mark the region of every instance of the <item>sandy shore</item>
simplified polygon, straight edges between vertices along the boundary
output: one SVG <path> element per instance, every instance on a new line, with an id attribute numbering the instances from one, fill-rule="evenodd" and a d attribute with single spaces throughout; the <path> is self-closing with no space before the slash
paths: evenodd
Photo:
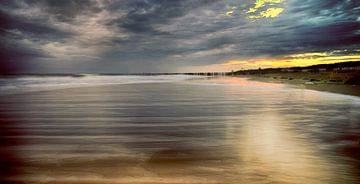
<path id="1" fill-rule="evenodd" d="M 114 183 L 145 184 L 216 183 L 220 184 L 259 183 L 301 184 L 310 183 L 355 183 L 359 181 L 358 172 L 359 159 L 353 156 L 358 152 L 359 115 L 360 101 L 352 96 L 331 95 L 314 91 L 295 89 L 286 85 L 253 81 L 235 77 L 219 79 L 210 79 L 164 83 L 151 83 L 85 87 L 10 95 L 0 99 L 0 141 L 5 143 L 0 151 L 1 163 L 6 170 L 0 180 L 8 183 L 51 184 L 107 184 Z"/>
<path id="2" fill-rule="evenodd" d="M 250 79 L 251 80 L 264 82 L 279 83 L 283 83 L 293 85 L 293 87 L 298 88 L 315 90 L 335 93 L 356 96 L 360 96 L 360 85 L 349 85 L 343 84 L 343 82 L 342 81 L 334 82 L 324 82 L 323 80 L 317 79 L 315 81 L 311 81 L 308 79 L 285 77 L 284 77 L 280 75 L 240 75 L 237 77 L 245 77 Z"/>

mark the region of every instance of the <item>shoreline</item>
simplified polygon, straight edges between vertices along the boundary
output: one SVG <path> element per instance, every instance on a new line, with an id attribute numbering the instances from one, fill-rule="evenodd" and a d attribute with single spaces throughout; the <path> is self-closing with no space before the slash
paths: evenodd
<path id="1" fill-rule="evenodd" d="M 85 87 L 23 94 L 0 99 L 2 114 L 0 121 L 4 132 L 2 138 L 6 141 L 16 141 L 16 149 L 6 145 L 4 154 L 9 155 L 17 162 L 11 163 L 10 169 L 20 171 L 8 177 L 15 180 L 11 182 L 83 184 L 91 181 L 98 183 L 123 182 L 118 179 L 124 177 L 124 183 L 150 183 L 156 180 L 161 180 L 165 183 L 175 183 L 180 180 L 189 183 L 228 183 L 262 181 L 266 183 L 291 182 L 293 178 L 305 178 L 310 183 L 329 183 L 328 177 L 335 181 L 354 182 L 358 181 L 357 134 L 356 124 L 360 99 L 339 95 L 314 94 L 306 90 L 297 90 L 291 86 L 267 84 L 261 82 L 249 81 L 245 78 L 210 78 L 205 81 L 194 81 L 199 85 L 189 85 L 190 82 L 156 83 Z M 273 167 L 274 161 L 278 164 L 274 169 L 277 174 L 287 169 L 296 169 L 284 178 L 282 174 L 277 178 L 262 178 L 270 173 L 265 169 Z M 344 129 L 338 126 L 342 120 L 349 125 L 353 125 L 355 129 Z M 338 117 L 343 111 L 345 106 L 351 118 L 343 119 Z M 346 178 L 334 171 L 327 173 L 329 168 L 336 168 L 344 171 Z M 250 175 L 246 172 L 254 168 L 260 168 L 260 175 Z M 280 145 L 277 149 L 271 149 L 274 142 Z M 126 178 L 135 178 L 139 180 L 127 182 Z M 253 162 L 251 158 L 264 161 L 261 163 Z M 318 146 L 328 148 L 327 150 L 317 150 Z M 317 126 L 316 132 L 307 128 Z M 314 172 L 310 173 L 305 171 L 316 168 Z M 294 162 L 297 158 L 303 158 L 298 162 Z M 292 95 L 283 89 L 291 91 Z"/>
<path id="2" fill-rule="evenodd" d="M 297 78 L 275 77 L 271 77 L 263 75 L 235 75 L 232 77 L 242 77 L 247 78 L 250 80 L 258 81 L 262 82 L 277 83 L 288 84 L 293 86 L 297 88 L 314 90 L 319 91 L 335 93 L 339 94 L 355 96 L 360 97 L 360 85 L 348 85 L 338 82 L 329 83 L 325 83 L 321 81 L 314 81 L 314 82 L 307 80 Z"/>

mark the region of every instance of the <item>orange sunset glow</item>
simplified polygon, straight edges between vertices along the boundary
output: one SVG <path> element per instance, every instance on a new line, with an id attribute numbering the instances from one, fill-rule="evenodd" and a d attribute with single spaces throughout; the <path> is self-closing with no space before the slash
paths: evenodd
<path id="1" fill-rule="evenodd" d="M 197 67 L 185 68 L 192 71 L 197 72 L 209 71 L 218 72 L 247 69 L 268 68 L 275 68 L 298 67 L 309 66 L 313 65 L 322 64 L 328 64 L 344 62 L 356 61 L 360 61 L 360 54 L 342 54 L 343 51 L 336 50 L 331 52 L 314 52 L 298 54 L 294 54 L 277 57 L 261 58 L 243 59 L 236 60 L 236 59 L 223 62 L 224 63 L 203 66 Z"/>

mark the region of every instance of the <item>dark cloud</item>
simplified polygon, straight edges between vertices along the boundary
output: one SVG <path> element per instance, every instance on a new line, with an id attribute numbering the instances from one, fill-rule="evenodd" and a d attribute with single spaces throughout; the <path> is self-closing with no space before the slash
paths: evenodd
<path id="1" fill-rule="evenodd" d="M 257 57 L 275 57 L 285 55 L 308 52 L 328 52 L 336 50 L 340 53 L 354 54 L 360 47 L 360 1 L 352 0 L 337 1 L 333 0 L 292 0 L 281 6 L 286 9 L 280 16 L 272 19 L 248 20 L 245 11 L 254 5 L 244 0 L 123 0 L 115 1 L 73 0 L 60 1 L 50 0 L 17 0 L 17 1 L 0 1 L 0 33 L 3 40 L 0 65 L 4 68 L 20 68 L 38 72 L 56 71 L 61 72 L 111 72 L 176 71 L 178 67 L 203 65 L 219 63 L 228 59 L 245 59 Z M 231 17 L 223 15 L 231 6 L 238 6 L 237 12 Z"/>
<path id="2" fill-rule="evenodd" d="M 246 23 L 246 25 L 226 35 L 240 45 L 244 45 L 244 47 L 238 47 L 242 50 L 235 50 L 233 55 L 243 56 L 246 58 L 262 55 L 269 56 L 275 56 L 298 53 L 328 51 L 339 49 L 355 50 L 359 48 L 360 31 L 360 3 L 353 1 L 328 1 L 322 0 L 318 1 L 304 0 L 306 1 L 297 0 L 288 2 L 284 14 L 273 20 L 265 19 Z M 233 35 L 237 33 L 242 36 Z"/>
<path id="3" fill-rule="evenodd" d="M 40 7 L 46 12 L 55 17 L 57 20 L 62 21 L 72 21 L 77 15 L 82 14 L 87 14 L 90 16 L 95 13 L 101 11 L 101 9 L 97 6 L 97 2 L 93 0 L 62 0 L 58 1 L 50 0 L 25 0 L 25 2 L 28 6 L 33 7 Z"/>
<path id="4" fill-rule="evenodd" d="M 25 61 L 31 58 L 35 58 L 48 57 L 44 52 L 38 49 L 24 46 L 23 44 L 19 43 L 16 41 L 11 39 L 5 38 L 1 36 L 0 39 L 1 44 L 0 45 L 0 74 L 5 74 L 18 73 L 26 70 L 32 67 L 30 63 Z"/>
<path id="5" fill-rule="evenodd" d="M 167 23 L 169 21 L 173 18 L 178 17 L 184 15 L 187 10 L 183 5 L 185 1 L 176 0 L 172 1 L 167 1 L 161 0 L 157 1 L 153 0 L 154 1 L 134 1 L 129 4 L 129 10 L 126 16 L 119 20 L 119 26 L 131 32 L 140 33 L 148 32 L 152 33 L 156 33 L 154 25 Z"/>
<path id="6" fill-rule="evenodd" d="M 67 37 L 71 35 L 71 33 L 69 32 L 59 30 L 55 28 L 51 25 L 49 25 L 45 23 L 40 20 L 33 20 L 26 17 L 13 15 L 6 13 L 0 9 L 0 29 L 2 34 L 8 34 L 12 32 L 13 31 L 18 31 L 27 34 L 33 38 L 37 38 L 50 39 L 50 41 L 53 37 L 54 39 Z"/>
<path id="7" fill-rule="evenodd" d="M 360 12 L 360 2 L 351 0 L 345 1 L 326 0 L 314 1 L 307 0 L 303 1 L 298 0 L 293 2 L 283 17 L 276 22 L 273 26 L 281 29 L 279 33 L 286 36 L 278 38 L 285 47 L 294 48 L 303 48 L 303 50 L 295 50 L 292 52 L 297 52 L 325 50 L 330 50 L 338 48 L 357 48 L 359 44 L 360 35 L 355 33 L 360 29 L 360 23 L 358 19 Z"/>
<path id="8" fill-rule="evenodd" d="M 214 1 L 202 0 L 189 1 L 187 0 L 171 0 L 173 1 L 165 0 L 153 0 L 143 1 L 135 0 L 128 4 L 128 10 L 127 15 L 123 18 L 119 19 L 119 26 L 131 32 L 140 33 L 144 33 L 148 32 L 153 33 L 157 33 L 156 29 L 156 25 L 163 24 L 167 24 L 175 18 L 183 16 L 192 9 L 197 8 L 213 2 Z"/>
<path id="9" fill-rule="evenodd" d="M 30 60 L 49 57 L 46 52 L 36 47 L 36 44 L 31 44 L 30 42 L 42 44 L 48 42 L 59 40 L 66 38 L 71 37 L 72 33 L 58 29 L 46 21 L 48 17 L 32 17 L 31 15 L 21 14 L 22 7 L 21 3 L 14 1 L 4 1 L 4 3 L 0 5 L 0 68 L 0 74 L 6 73 L 21 72 L 25 71 L 33 67 Z M 18 10 L 21 12 L 17 14 L 10 10 Z"/>

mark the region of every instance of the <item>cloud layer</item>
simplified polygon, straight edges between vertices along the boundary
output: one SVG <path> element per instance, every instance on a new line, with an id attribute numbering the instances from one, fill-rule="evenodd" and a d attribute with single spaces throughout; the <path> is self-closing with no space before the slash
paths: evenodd
<path id="1" fill-rule="evenodd" d="M 360 39 L 360 2 L 355 0 L 346 0 L 342 1 L 332 0 L 256 0 L 252 1 L 244 0 L 126 0 L 113 1 L 83 0 L 67 0 L 63 1 L 43 0 L 0 1 L 0 73 L 30 72 L 35 73 L 120 73 L 143 72 L 172 72 L 190 70 L 205 66 L 214 66 L 231 61 L 245 61 L 257 67 L 262 63 L 256 64 L 257 60 L 268 59 L 266 63 L 270 66 L 269 62 L 280 62 L 273 58 L 286 58 L 297 54 L 312 53 L 332 53 L 336 51 L 348 55 L 358 54 Z"/>

